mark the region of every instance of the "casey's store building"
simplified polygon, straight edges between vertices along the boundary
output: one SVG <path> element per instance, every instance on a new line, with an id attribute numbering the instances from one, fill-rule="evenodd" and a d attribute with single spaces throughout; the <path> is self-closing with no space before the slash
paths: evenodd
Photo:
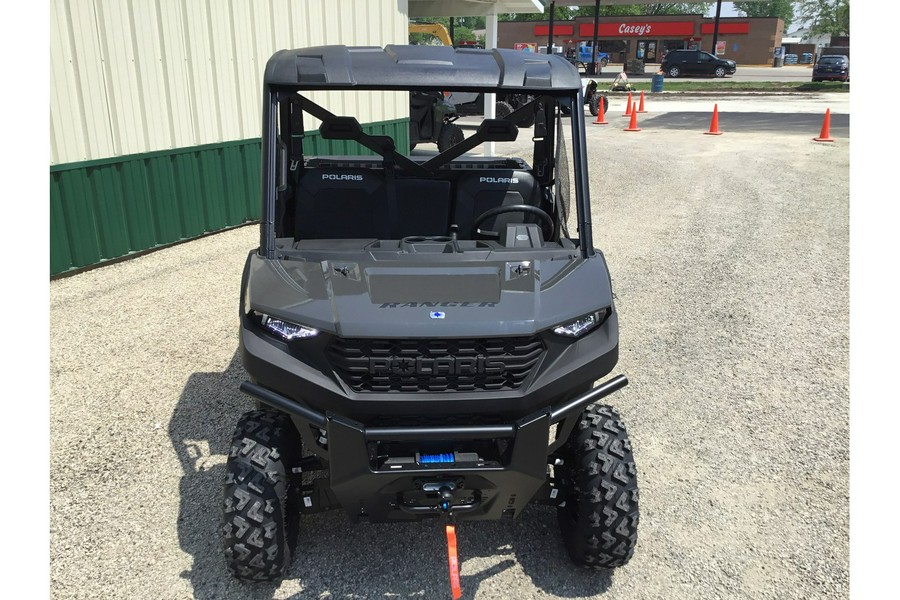
<path id="1" fill-rule="evenodd" d="M 613 63 L 636 59 L 649 63 L 660 62 L 665 51 L 680 48 L 698 48 L 712 53 L 714 19 L 698 15 L 681 15 L 670 15 L 622 17 L 599 17 L 599 51 L 608 53 Z M 774 48 L 782 45 L 783 21 L 777 18 L 720 18 L 716 55 L 747 65 L 772 65 L 774 56 Z M 535 43 L 540 47 L 548 44 L 549 21 L 527 22 L 499 22 L 498 27 L 498 47 L 514 48 L 517 43 Z M 554 46 L 559 46 L 564 54 L 569 48 L 577 48 L 580 42 L 592 42 L 594 34 L 594 22 L 592 17 L 581 17 L 573 21 L 554 21 Z"/>

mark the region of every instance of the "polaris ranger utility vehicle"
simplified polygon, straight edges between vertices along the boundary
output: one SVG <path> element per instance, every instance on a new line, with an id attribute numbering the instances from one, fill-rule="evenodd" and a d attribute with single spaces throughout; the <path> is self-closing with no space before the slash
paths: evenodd
<path id="1" fill-rule="evenodd" d="M 443 152 L 464 139 L 464 133 L 461 127 L 454 122 L 458 117 L 456 109 L 452 103 L 446 101 L 441 92 L 432 92 L 412 91 L 410 95 L 409 110 L 410 114 L 409 137 L 410 148 L 414 149 L 418 143 L 432 142 L 436 143 L 439 151 Z"/>
<path id="2" fill-rule="evenodd" d="M 286 573 L 301 514 L 341 507 L 352 519 L 376 522 L 440 519 L 446 522 L 453 581 L 456 522 L 516 518 L 531 503 L 556 506 L 561 536 L 575 564 L 604 569 L 624 565 L 632 556 L 637 537 L 638 493 L 632 451 L 623 423 L 613 409 L 596 403 L 628 382 L 621 374 L 597 385 L 615 368 L 618 354 L 618 323 L 606 261 L 593 245 L 581 79 L 565 58 L 504 50 L 457 50 L 448 47 L 398 46 L 355 48 L 329 46 L 276 52 L 263 75 L 262 210 L 259 247 L 249 253 L 243 275 L 240 305 L 240 356 L 249 378 L 240 388 L 256 400 L 257 409 L 245 414 L 237 425 L 227 462 L 223 510 L 223 546 L 231 573 L 242 580 L 276 580 Z M 437 89 L 525 94 L 534 98 L 503 119 L 484 119 L 465 139 L 443 152 L 421 156 L 403 154 L 399 140 L 368 133 L 354 117 L 337 114 L 320 103 L 324 90 L 367 95 L 378 89 L 404 93 Z M 320 137 L 370 152 L 369 156 L 311 156 L 308 132 L 314 117 Z M 524 116 L 534 117 L 534 127 L 520 136 L 516 121 Z M 569 206 L 574 204 L 577 233 L 569 230 Z"/>

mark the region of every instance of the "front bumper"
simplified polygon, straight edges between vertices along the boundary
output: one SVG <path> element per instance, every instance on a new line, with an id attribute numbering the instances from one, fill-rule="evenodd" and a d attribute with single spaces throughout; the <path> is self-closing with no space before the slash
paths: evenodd
<path id="1" fill-rule="evenodd" d="M 627 385 L 627 379 L 620 375 L 572 399 L 544 408 L 514 422 L 491 425 L 456 425 L 433 427 L 410 426 L 370 427 L 341 415 L 328 412 L 323 413 L 257 384 L 244 382 L 240 389 L 261 402 L 288 413 L 309 448 L 323 459 L 329 471 L 328 492 L 316 496 L 304 494 L 304 506 L 316 509 L 343 507 L 351 518 L 377 522 L 420 519 L 450 513 L 461 519 L 488 519 L 515 518 L 531 500 L 557 503 L 563 500 L 548 478 L 548 456 L 563 444 L 578 421 L 584 408 Z"/>
<path id="2" fill-rule="evenodd" d="M 849 73 L 814 73 L 813 76 L 814 79 L 822 80 L 839 81 L 849 81 Z"/>

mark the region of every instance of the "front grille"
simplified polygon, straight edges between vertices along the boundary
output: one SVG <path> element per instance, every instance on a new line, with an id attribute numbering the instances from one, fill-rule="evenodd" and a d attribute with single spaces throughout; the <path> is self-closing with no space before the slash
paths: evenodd
<path id="1" fill-rule="evenodd" d="M 440 339 L 351 339 L 335 338 L 329 346 L 328 355 L 334 369 L 353 390 L 359 392 L 480 391 L 515 390 L 521 386 L 539 360 L 545 348 L 539 337 L 518 337 L 514 338 Z"/>

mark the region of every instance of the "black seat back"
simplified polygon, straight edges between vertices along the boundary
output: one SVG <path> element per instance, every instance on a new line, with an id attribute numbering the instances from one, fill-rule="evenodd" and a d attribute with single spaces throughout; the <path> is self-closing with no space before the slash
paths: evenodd
<path id="1" fill-rule="evenodd" d="M 405 179 L 395 178 L 397 211 L 397 224 L 393 228 L 394 237 L 401 239 L 408 236 L 448 236 L 452 198 L 449 180 Z"/>
<path id="2" fill-rule="evenodd" d="M 323 239 L 374 238 L 385 239 L 390 237 L 390 228 L 388 206 L 382 173 L 369 169 L 323 168 L 306 168 L 295 197 L 297 202 L 295 236 L 300 239 Z"/>
<path id="3" fill-rule="evenodd" d="M 521 204 L 541 207 L 541 198 L 539 188 L 533 176 L 528 171 L 509 169 L 486 169 L 461 174 L 458 180 L 453 222 L 459 226 L 459 234 L 461 238 L 469 238 L 475 235 L 472 230 L 475 219 L 484 212 L 495 207 Z M 512 212 L 488 219 L 480 225 L 482 229 L 500 231 L 509 223 L 538 222 L 534 216 L 519 212 Z"/>

